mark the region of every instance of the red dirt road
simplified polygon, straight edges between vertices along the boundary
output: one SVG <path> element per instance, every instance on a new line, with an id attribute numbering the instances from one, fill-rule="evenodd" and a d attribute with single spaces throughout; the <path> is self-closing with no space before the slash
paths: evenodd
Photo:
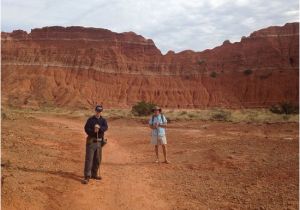
<path id="1" fill-rule="evenodd" d="M 146 125 L 141 122 L 132 120 L 109 120 L 108 143 L 103 149 L 103 160 L 101 168 L 102 181 L 92 181 L 87 185 L 82 185 L 80 181 L 82 177 L 85 147 L 85 135 L 83 131 L 85 120 L 61 116 L 45 116 L 41 114 L 21 114 L 2 121 L 2 209 L 98 209 L 104 210 L 117 209 L 272 209 L 298 209 L 298 168 L 298 124 L 259 124 L 208 122 L 195 121 L 171 123 L 167 131 L 171 164 L 155 164 L 153 148 L 149 144 L 149 130 Z"/>

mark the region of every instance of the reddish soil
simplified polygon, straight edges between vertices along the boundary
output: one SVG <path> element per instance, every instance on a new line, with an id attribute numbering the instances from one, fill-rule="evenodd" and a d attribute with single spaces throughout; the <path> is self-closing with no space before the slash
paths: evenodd
<path id="1" fill-rule="evenodd" d="M 87 185 L 82 185 L 80 181 L 82 177 L 85 147 L 85 135 L 83 131 L 84 119 L 42 114 L 20 114 L 12 117 L 2 120 L 2 209 L 9 209 L 113 209 L 220 209 L 298 209 L 298 180 L 299 176 L 298 169 L 298 124 L 294 123 L 276 124 L 257 124 L 192 121 L 184 122 L 172 122 L 167 130 L 169 154 L 171 164 L 154 164 L 154 150 L 149 143 L 149 128 L 141 121 L 119 119 L 109 120 L 108 143 L 104 148 L 103 161 L 101 168 L 102 181 L 92 181 Z"/>

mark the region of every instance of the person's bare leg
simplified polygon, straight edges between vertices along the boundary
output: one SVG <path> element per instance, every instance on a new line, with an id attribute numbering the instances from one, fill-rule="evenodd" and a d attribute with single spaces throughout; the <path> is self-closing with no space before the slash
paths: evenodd
<path id="1" fill-rule="evenodd" d="M 162 145 L 163 152 L 164 158 L 165 159 L 164 163 L 169 163 L 168 159 L 167 158 L 167 149 L 166 145 Z"/>
<path id="2" fill-rule="evenodd" d="M 154 161 L 158 163 L 159 161 L 159 156 L 158 149 L 158 145 L 155 145 L 156 161 Z"/>

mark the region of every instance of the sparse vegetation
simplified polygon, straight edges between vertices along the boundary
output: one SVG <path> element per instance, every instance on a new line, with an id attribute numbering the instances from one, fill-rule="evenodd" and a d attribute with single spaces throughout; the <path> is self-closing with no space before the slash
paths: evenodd
<path id="1" fill-rule="evenodd" d="M 277 122 L 298 122 L 298 118 L 299 118 L 298 114 L 292 114 L 288 116 L 288 118 L 284 115 L 273 114 L 270 110 L 266 109 L 234 109 L 236 110 L 228 109 L 223 109 L 217 108 L 219 109 L 185 110 L 175 110 L 170 111 L 166 110 L 164 112 L 172 121 L 181 120 L 190 120 L 213 121 L 236 122 L 236 123 L 241 122 L 252 122 L 256 123 Z"/>
<path id="2" fill-rule="evenodd" d="M 197 62 L 198 65 L 201 65 L 205 63 L 205 61 L 201 59 L 200 58 Z"/>
<path id="3" fill-rule="evenodd" d="M 210 77 L 215 78 L 217 77 L 217 73 L 214 71 L 210 73 Z"/>
<path id="4" fill-rule="evenodd" d="M 143 101 L 139 102 L 133 106 L 131 112 L 134 114 L 132 115 L 139 116 L 146 116 L 151 114 L 152 113 L 152 109 L 156 106 L 155 104 Z"/>
<path id="5" fill-rule="evenodd" d="M 267 73 L 269 74 L 262 75 L 261 74 L 260 79 L 263 80 L 268 78 L 273 74 L 271 73 Z"/>
<path id="6" fill-rule="evenodd" d="M 272 113 L 281 114 L 287 114 L 285 115 L 292 114 L 298 114 L 299 112 L 299 106 L 297 105 L 293 105 L 292 103 L 288 102 L 284 102 L 278 105 L 275 105 L 270 108 L 270 110 Z"/>
<path id="7" fill-rule="evenodd" d="M 11 161 L 9 160 L 4 161 L 6 160 L 2 160 L 1 164 L 1 168 L 4 167 L 5 168 L 9 168 L 11 165 Z"/>
<path id="8" fill-rule="evenodd" d="M 197 115 L 195 113 L 191 112 L 186 115 L 191 119 L 193 119 L 197 118 Z"/>
<path id="9" fill-rule="evenodd" d="M 187 111 L 182 111 L 178 114 L 181 115 L 186 115 L 187 113 Z"/>
<path id="10" fill-rule="evenodd" d="M 236 123 L 241 122 L 267 123 L 286 122 L 299 122 L 298 106 L 293 105 L 293 112 L 285 111 L 292 114 L 276 114 L 273 110 L 269 109 L 227 109 L 223 108 L 207 109 L 163 109 L 163 112 L 168 121 L 194 120 L 207 121 L 217 121 L 232 122 Z M 35 109 L 24 108 L 8 107 L 2 107 L 3 109 L 2 113 L 5 113 L 6 117 L 6 120 L 13 120 L 19 117 L 24 117 L 29 114 L 46 113 L 52 115 L 61 116 L 65 116 L 69 118 L 76 119 L 74 118 L 85 120 L 90 116 L 93 115 L 93 109 L 79 109 L 73 110 L 54 107 L 46 107 Z M 150 116 L 145 115 L 141 115 L 133 114 L 132 109 L 104 109 L 103 116 L 109 120 L 118 119 L 128 119 L 145 120 L 146 123 Z M 285 105 L 284 106 L 286 110 L 290 110 L 289 106 Z M 150 111 L 151 114 L 151 108 Z"/>
<path id="11" fill-rule="evenodd" d="M 212 113 L 211 118 L 212 120 L 221 121 L 229 121 L 229 120 L 231 113 L 228 111 L 220 110 L 216 110 L 216 111 Z"/>
<path id="12" fill-rule="evenodd" d="M 165 116 L 168 123 L 170 124 L 172 121 L 170 118 L 164 115 Z M 148 124 L 148 119 L 147 122 Z"/>
<path id="13" fill-rule="evenodd" d="M 3 120 L 7 119 L 7 117 L 6 113 L 2 111 L 1 114 L 1 119 Z"/>
<path id="14" fill-rule="evenodd" d="M 247 70 L 244 70 L 243 74 L 244 72 L 244 75 L 250 75 L 254 72 L 250 69 L 245 69 Z"/>
<path id="15" fill-rule="evenodd" d="M 223 43 L 223 45 L 230 44 L 232 43 L 228 40 L 225 40 Z"/>

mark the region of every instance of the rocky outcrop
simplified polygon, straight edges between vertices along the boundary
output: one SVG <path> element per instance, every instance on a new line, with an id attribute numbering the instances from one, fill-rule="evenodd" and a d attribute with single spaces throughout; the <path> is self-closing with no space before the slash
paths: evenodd
<path id="1" fill-rule="evenodd" d="M 243 37 L 240 42 L 232 43 L 225 41 L 222 46 L 200 52 L 188 50 L 178 53 L 171 51 L 164 55 L 157 49 L 153 41 L 131 32 L 123 33 L 115 33 L 105 29 L 77 27 L 46 27 L 39 29 L 34 29 L 29 33 L 19 30 L 8 33 L 2 33 L 1 41 L 2 45 L 2 97 L 3 103 L 31 106 L 48 105 L 80 107 L 89 107 L 101 102 L 108 107 L 128 107 L 140 100 L 152 101 L 165 107 L 188 108 L 199 108 L 216 106 L 235 107 L 265 107 L 285 101 L 289 101 L 298 104 L 299 46 L 299 23 L 289 23 L 281 27 L 271 27 L 254 32 L 248 37 Z"/>

